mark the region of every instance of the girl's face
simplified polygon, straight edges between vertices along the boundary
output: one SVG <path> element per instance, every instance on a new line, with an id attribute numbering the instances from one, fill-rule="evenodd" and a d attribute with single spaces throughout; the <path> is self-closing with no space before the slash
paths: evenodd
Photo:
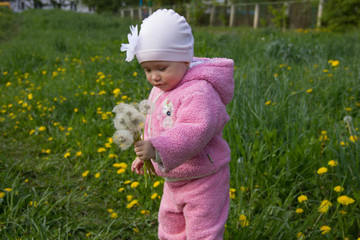
<path id="1" fill-rule="evenodd" d="M 189 63 L 181 62 L 159 61 L 149 61 L 141 63 L 141 66 L 144 68 L 147 80 L 155 87 L 159 88 L 163 91 L 168 91 L 174 88 L 181 80 L 185 74 L 189 66 Z"/>

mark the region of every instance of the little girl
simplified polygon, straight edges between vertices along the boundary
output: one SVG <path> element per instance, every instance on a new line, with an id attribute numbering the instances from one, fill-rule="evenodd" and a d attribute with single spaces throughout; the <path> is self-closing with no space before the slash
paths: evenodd
<path id="1" fill-rule="evenodd" d="M 163 194 L 160 206 L 158 219 L 159 223 L 158 238 L 171 240 L 184 239 L 223 239 L 224 227 L 228 216 L 229 206 L 229 174 L 230 149 L 227 143 L 222 137 L 222 132 L 225 125 L 230 119 L 226 111 L 226 105 L 231 101 L 234 89 L 233 74 L 234 65 L 233 60 L 221 58 L 193 58 L 193 49 L 194 41 L 191 29 L 184 17 L 179 15 L 172 10 L 161 9 L 157 11 L 143 21 L 139 35 L 137 37 L 137 27 L 131 27 L 131 32 L 128 36 L 129 44 L 123 44 L 121 50 L 127 52 L 127 61 L 131 61 L 135 54 L 138 61 L 145 70 L 146 78 L 153 86 L 149 98 L 154 105 L 152 113 L 146 118 L 144 139 L 136 143 L 134 147 L 137 157 L 132 164 L 132 170 L 138 174 L 143 174 L 143 160 L 152 160 L 157 174 L 165 179 Z"/>

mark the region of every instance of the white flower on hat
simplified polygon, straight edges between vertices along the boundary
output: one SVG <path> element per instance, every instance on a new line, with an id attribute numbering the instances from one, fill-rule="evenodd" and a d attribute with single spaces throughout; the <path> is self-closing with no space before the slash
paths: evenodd
<path id="1" fill-rule="evenodd" d="M 130 31 L 132 32 L 128 34 L 128 38 L 129 44 L 122 44 L 120 50 L 122 51 L 126 51 L 126 61 L 130 62 L 131 61 L 134 59 L 135 52 L 139 37 L 138 34 L 138 27 L 137 25 L 135 26 L 130 26 Z"/>

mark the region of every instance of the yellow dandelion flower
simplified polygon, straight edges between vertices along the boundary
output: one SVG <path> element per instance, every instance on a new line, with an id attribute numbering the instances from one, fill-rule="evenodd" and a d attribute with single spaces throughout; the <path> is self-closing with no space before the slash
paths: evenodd
<path id="1" fill-rule="evenodd" d="M 99 95 L 105 95 L 106 93 L 106 91 L 102 90 L 99 92 Z"/>
<path id="2" fill-rule="evenodd" d="M 119 88 L 115 88 L 117 89 L 114 89 L 112 93 L 117 96 L 117 95 L 121 94 L 121 90 Z"/>
<path id="3" fill-rule="evenodd" d="M 114 212 L 114 210 L 109 208 L 108 210 L 107 208 L 108 213 L 110 213 L 110 214 Z"/>
<path id="4" fill-rule="evenodd" d="M 126 189 L 123 187 L 122 187 L 118 189 L 118 192 L 122 192 Z"/>
<path id="5" fill-rule="evenodd" d="M 40 126 L 39 129 L 40 133 L 41 132 L 46 130 L 46 127 L 44 126 Z"/>
<path id="6" fill-rule="evenodd" d="M 42 153 L 47 153 L 48 155 L 51 151 L 51 149 L 42 149 Z"/>
<path id="7" fill-rule="evenodd" d="M 346 111 L 350 112 L 351 110 L 352 112 L 352 108 L 348 107 L 346 107 L 345 110 Z"/>
<path id="8" fill-rule="evenodd" d="M 324 142 L 329 140 L 328 136 L 326 135 L 322 135 L 319 137 L 319 141 Z"/>
<path id="9" fill-rule="evenodd" d="M 300 214 L 304 212 L 305 211 L 301 208 L 298 208 L 294 211 L 299 214 Z"/>
<path id="10" fill-rule="evenodd" d="M 351 135 L 353 136 L 350 136 L 349 140 L 352 142 L 356 142 L 358 139 L 359 138 L 355 135 Z"/>
<path id="11" fill-rule="evenodd" d="M 123 183 L 126 185 L 131 183 L 131 180 L 127 180 Z"/>
<path id="12" fill-rule="evenodd" d="M 96 178 L 100 178 L 101 174 L 102 173 L 97 173 L 93 176 Z"/>
<path id="13" fill-rule="evenodd" d="M 157 198 L 158 194 L 157 193 L 153 193 L 151 196 L 152 201 L 153 200 Z"/>
<path id="14" fill-rule="evenodd" d="M 98 149 L 97 152 L 100 153 L 106 152 L 106 148 L 101 147 L 101 148 Z"/>
<path id="15" fill-rule="evenodd" d="M 115 154 L 109 154 L 109 156 L 107 156 L 111 159 L 119 157 Z"/>
<path id="16" fill-rule="evenodd" d="M 9 87 L 11 84 L 11 82 L 7 82 L 6 85 L 6 87 Z"/>
<path id="17" fill-rule="evenodd" d="M 275 74 L 274 72 L 273 77 L 278 77 L 279 76 L 276 72 Z"/>
<path id="18" fill-rule="evenodd" d="M 36 132 L 35 131 L 33 128 L 31 131 L 30 129 L 29 135 L 32 135 Z"/>
<path id="19" fill-rule="evenodd" d="M 309 88 L 311 89 L 306 90 L 306 93 L 312 93 L 313 91 L 313 89 Z"/>
<path id="20" fill-rule="evenodd" d="M 154 181 L 153 187 L 155 188 L 159 186 L 160 185 L 160 181 L 156 181 L 155 183 Z"/>
<path id="21" fill-rule="evenodd" d="M 332 67 L 337 67 L 338 66 L 340 62 L 337 60 L 333 60 L 331 63 Z"/>
<path id="22" fill-rule="evenodd" d="M 90 237 L 92 233 L 93 232 L 90 232 L 86 234 L 86 237 Z"/>
<path id="23" fill-rule="evenodd" d="M 130 187 L 132 188 L 136 188 L 139 184 L 139 182 L 135 181 L 131 183 Z"/>
<path id="24" fill-rule="evenodd" d="M 309 198 L 305 195 L 300 195 L 298 198 L 298 202 L 302 203 L 303 202 L 307 201 L 308 199 Z"/>
<path id="25" fill-rule="evenodd" d="M 300 231 L 297 235 L 298 240 L 299 239 L 302 239 L 306 236 L 301 232 Z"/>
<path id="26" fill-rule="evenodd" d="M 121 168 L 117 170 L 117 174 L 123 174 L 125 171 L 125 169 L 123 168 Z"/>
<path id="27" fill-rule="evenodd" d="M 141 210 L 141 212 L 140 213 L 144 215 L 149 215 L 150 213 L 150 211 L 148 210 Z"/>
<path id="28" fill-rule="evenodd" d="M 338 165 L 338 162 L 335 160 L 330 160 L 328 163 L 329 166 L 334 167 Z"/>
<path id="29" fill-rule="evenodd" d="M 33 98 L 33 94 L 29 93 L 31 94 L 27 94 L 29 95 L 27 96 L 29 100 L 32 100 Z"/>
<path id="30" fill-rule="evenodd" d="M 70 152 L 66 152 L 64 155 L 64 158 L 66 158 L 70 157 Z"/>
<path id="31" fill-rule="evenodd" d="M 4 198 L 5 194 L 5 192 L 0 192 L 0 199 Z"/>
<path id="32" fill-rule="evenodd" d="M 75 155 L 78 157 L 82 156 L 82 151 L 78 151 L 78 153 L 77 151 Z"/>
<path id="33" fill-rule="evenodd" d="M 249 225 L 249 221 L 248 221 L 246 216 L 242 214 L 239 216 L 240 224 L 242 227 L 245 227 Z"/>
<path id="34" fill-rule="evenodd" d="M 343 195 L 339 197 L 338 196 L 337 200 L 339 203 L 346 206 L 354 203 L 355 201 L 355 200 L 345 195 Z"/>
<path id="35" fill-rule="evenodd" d="M 125 95 L 121 97 L 122 100 L 126 100 L 128 97 Z"/>
<path id="36" fill-rule="evenodd" d="M 114 212 L 109 216 L 113 219 L 114 219 L 118 218 L 118 214 Z"/>
<path id="37" fill-rule="evenodd" d="M 324 235 L 330 232 L 331 230 L 331 228 L 329 226 L 325 225 L 324 225 L 320 227 L 321 232 L 322 230 L 321 234 Z"/>
<path id="38" fill-rule="evenodd" d="M 127 195 L 126 197 L 127 201 L 131 201 L 133 199 L 133 195 Z"/>
<path id="39" fill-rule="evenodd" d="M 344 210 L 340 210 L 339 213 L 342 215 L 346 215 L 348 213 Z"/>
<path id="40" fill-rule="evenodd" d="M 336 186 L 335 188 L 334 186 L 334 191 L 337 192 L 341 192 L 345 189 L 344 188 L 340 186 Z"/>
<path id="41" fill-rule="evenodd" d="M 133 73 L 133 77 L 135 77 L 139 74 L 136 72 L 135 72 Z"/>
<path id="42" fill-rule="evenodd" d="M 332 203 L 328 200 L 323 200 L 320 205 L 318 209 L 318 212 L 322 213 L 326 213 L 332 205 Z"/>
<path id="43" fill-rule="evenodd" d="M 325 174 L 328 170 L 326 167 L 322 167 L 317 170 L 317 174 L 321 175 Z"/>
<path id="44" fill-rule="evenodd" d="M 4 191 L 9 192 L 13 191 L 12 190 L 12 188 L 5 188 Z"/>
<path id="45" fill-rule="evenodd" d="M 265 102 L 265 105 L 270 105 L 272 101 L 270 100 L 269 100 Z"/>
<path id="46" fill-rule="evenodd" d="M 138 204 L 138 200 L 133 200 L 128 204 L 127 204 L 126 208 L 128 208 L 129 209 Z"/>
<path id="47" fill-rule="evenodd" d="M 82 177 L 85 177 L 83 178 L 87 177 L 88 173 L 89 175 L 89 170 L 86 171 L 82 173 Z"/>
<path id="48" fill-rule="evenodd" d="M 114 162 L 113 167 L 118 168 L 122 168 L 126 169 L 128 165 L 126 163 L 122 162 L 120 163 L 115 163 Z"/>
<path id="49" fill-rule="evenodd" d="M 37 206 L 37 202 L 35 201 L 30 201 L 28 205 L 28 206 L 32 206 L 36 208 Z"/>
<path id="50" fill-rule="evenodd" d="M 345 142 L 343 141 L 341 141 L 340 144 L 341 146 L 345 146 Z"/>

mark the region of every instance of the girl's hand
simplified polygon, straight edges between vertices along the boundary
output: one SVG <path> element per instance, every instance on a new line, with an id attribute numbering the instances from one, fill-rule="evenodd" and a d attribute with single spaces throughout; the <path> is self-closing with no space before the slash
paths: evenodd
<path id="1" fill-rule="evenodd" d="M 134 146 L 134 150 L 138 158 L 143 161 L 154 159 L 156 157 L 155 152 L 155 148 L 154 148 L 149 140 L 141 140 L 137 142 L 136 142 Z"/>
<path id="2" fill-rule="evenodd" d="M 142 174 L 140 175 L 144 174 L 143 169 L 144 162 L 138 158 L 136 158 L 133 162 L 131 166 L 132 173 L 133 172 L 134 172 L 138 174 Z"/>

